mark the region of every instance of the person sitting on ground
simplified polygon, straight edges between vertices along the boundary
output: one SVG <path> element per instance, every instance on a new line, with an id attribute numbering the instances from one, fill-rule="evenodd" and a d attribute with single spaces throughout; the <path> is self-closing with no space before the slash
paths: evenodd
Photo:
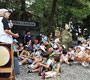
<path id="1" fill-rule="evenodd" d="M 60 76 L 61 69 L 59 61 L 60 61 L 60 57 L 56 56 L 54 56 L 54 67 L 53 65 L 52 71 L 50 71 L 43 73 L 43 77 L 41 78 L 46 79 L 54 77 L 56 78 L 59 74 Z"/>
<path id="2" fill-rule="evenodd" d="M 55 44 L 59 45 L 60 43 L 61 45 L 61 36 L 58 37 L 54 40 Z"/>
<path id="3" fill-rule="evenodd" d="M 40 47 L 38 48 L 40 48 L 45 52 L 46 52 L 46 48 L 44 43 L 41 41 L 40 43 Z"/>
<path id="4" fill-rule="evenodd" d="M 28 47 L 28 49 L 33 49 L 32 45 L 32 41 L 30 41 L 32 40 L 28 41 L 27 45 Z"/>
<path id="5" fill-rule="evenodd" d="M 55 54 L 55 52 L 54 52 L 52 47 L 51 46 L 48 50 L 48 53 L 50 57 L 53 57 Z"/>
<path id="6" fill-rule="evenodd" d="M 33 45 L 33 49 L 36 50 L 40 47 L 40 44 L 38 44 L 38 40 L 35 40 L 35 43 Z"/>
<path id="7" fill-rule="evenodd" d="M 87 47 L 85 52 L 83 60 L 84 60 L 83 63 L 84 68 L 85 67 L 89 66 L 90 60 L 90 47 Z"/>
<path id="8" fill-rule="evenodd" d="M 30 54 L 28 50 L 28 46 L 26 44 L 24 48 L 24 49 L 21 53 L 19 57 L 19 59 L 21 59 L 21 61 L 19 63 L 19 65 L 21 65 L 25 63 L 28 59 L 30 56 Z"/>
<path id="9" fill-rule="evenodd" d="M 46 36 L 45 35 L 44 33 L 41 35 L 42 39 L 41 41 L 46 45 L 48 45 L 48 37 Z"/>
<path id="10" fill-rule="evenodd" d="M 68 51 L 69 57 L 69 62 L 73 62 L 74 60 L 73 54 L 75 54 L 74 49 L 74 47 L 72 46 L 70 47 L 69 48 L 69 53 Z"/>
<path id="11" fill-rule="evenodd" d="M 19 53 L 21 53 L 22 52 L 24 48 L 23 43 L 19 43 Z"/>
<path id="12" fill-rule="evenodd" d="M 71 65 L 68 60 L 69 60 L 69 57 L 66 50 L 63 50 L 63 52 L 60 59 L 60 64 L 62 64 L 64 62 L 69 65 Z"/>
<path id="13" fill-rule="evenodd" d="M 15 38 L 13 41 L 13 49 L 14 55 L 15 57 L 19 57 L 19 52 L 17 42 L 18 42 Z"/>
<path id="14" fill-rule="evenodd" d="M 60 56 L 63 52 L 64 48 L 61 44 L 59 47 L 59 49 L 55 54 L 56 56 Z"/>
<path id="15" fill-rule="evenodd" d="M 84 56 L 84 52 L 82 51 L 82 47 L 81 46 L 77 46 L 76 51 L 77 52 L 73 55 L 75 60 L 78 62 L 82 63 L 83 61 Z"/>
<path id="16" fill-rule="evenodd" d="M 58 47 L 55 43 L 53 47 L 54 52 L 58 52 L 59 50 L 58 49 L 59 45 Z"/>
<path id="17" fill-rule="evenodd" d="M 49 54 L 45 53 L 44 53 L 42 54 L 41 54 L 43 61 L 40 63 L 38 65 L 39 68 L 38 68 L 34 70 L 29 70 L 28 73 L 37 72 L 39 72 L 39 75 L 42 75 L 43 71 L 47 71 L 52 69 L 53 63 L 54 62 L 50 59 L 49 58 Z"/>
<path id="18" fill-rule="evenodd" d="M 48 41 L 49 42 L 53 40 L 53 34 L 52 32 L 49 36 Z"/>
<path id="19" fill-rule="evenodd" d="M 27 67 L 31 69 L 36 69 L 38 67 L 38 63 L 42 62 L 42 58 L 41 55 L 43 52 L 43 50 L 41 49 L 38 50 L 39 54 L 36 56 L 32 56 L 33 62 L 32 64 Z"/>
<path id="20" fill-rule="evenodd" d="M 88 47 L 87 41 L 85 39 L 82 44 L 82 47 L 86 48 L 87 47 Z"/>

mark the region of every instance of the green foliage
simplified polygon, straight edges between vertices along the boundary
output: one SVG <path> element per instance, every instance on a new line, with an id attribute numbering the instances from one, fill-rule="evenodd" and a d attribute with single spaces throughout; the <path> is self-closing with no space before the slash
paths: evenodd
<path id="1" fill-rule="evenodd" d="M 87 18 L 88 15 L 90 15 L 90 1 L 88 0 L 58 0 L 57 2 L 56 9 L 54 17 L 54 21 L 52 27 L 53 25 L 53 32 L 56 26 L 59 26 L 61 31 L 63 30 L 63 24 L 66 22 L 72 21 L 74 26 L 75 23 L 74 30 L 77 30 L 73 32 L 76 32 L 78 29 L 80 27 L 77 27 L 78 25 L 75 25 L 79 22 L 82 22 L 82 23 L 79 23 L 79 25 L 81 28 L 83 27 L 83 29 L 87 27 L 83 26 L 83 25 L 83 21 L 82 20 Z M 29 7 L 28 10 L 32 11 L 33 13 L 40 17 L 39 21 L 41 25 L 40 26 L 45 28 L 42 29 L 44 29 L 43 31 L 45 32 L 49 30 L 49 26 L 48 28 L 49 23 L 49 19 L 52 6 L 52 1 L 54 0 L 35 0 L 34 4 Z M 34 17 L 33 19 L 35 19 Z"/>
<path id="2" fill-rule="evenodd" d="M 21 0 L 0 0 L 0 8 L 3 8 L 15 10 L 19 10 L 21 5 Z"/>
<path id="3" fill-rule="evenodd" d="M 56 8 L 54 17 L 54 21 L 52 27 L 53 27 L 53 31 L 54 31 L 55 27 L 59 26 L 61 31 L 63 30 L 63 24 L 66 22 L 72 21 L 72 22 L 74 26 L 74 31 L 75 33 L 78 29 L 78 27 L 77 23 L 80 22 L 79 25 L 82 29 L 83 27 L 82 31 L 85 27 L 86 28 L 90 30 L 89 26 L 84 26 L 87 25 L 86 23 L 84 24 L 83 20 L 88 18 L 86 17 L 90 15 L 90 0 L 57 0 Z M 31 11 L 35 16 L 32 17 L 32 20 L 36 20 L 40 22 L 41 32 L 47 32 L 49 29 L 49 21 L 50 15 L 52 8 L 52 4 L 53 0 L 34 0 L 36 2 L 32 2 L 34 3 L 28 7 L 27 6 L 26 4 L 25 6 L 25 10 L 27 11 Z M 4 8 L 20 11 L 21 9 L 21 5 L 22 5 L 21 1 L 23 0 L 0 0 L 0 8 Z M 18 20 L 23 12 L 21 11 L 18 18 Z M 29 2 L 33 1 L 31 0 L 24 0 Z M 87 32 L 89 32 L 88 30 Z"/>
<path id="4" fill-rule="evenodd" d="M 49 18 L 52 5 L 52 0 L 35 0 L 35 2 L 27 9 L 33 12 L 33 14 L 37 15 L 39 17 L 38 21 L 40 22 L 40 27 L 42 27 L 45 29 L 43 31 L 41 30 L 42 33 L 44 31 L 45 32 L 49 29 L 48 26 Z M 36 19 L 35 17 L 34 20 Z M 43 28 L 41 28 L 41 29 L 42 29 Z"/>

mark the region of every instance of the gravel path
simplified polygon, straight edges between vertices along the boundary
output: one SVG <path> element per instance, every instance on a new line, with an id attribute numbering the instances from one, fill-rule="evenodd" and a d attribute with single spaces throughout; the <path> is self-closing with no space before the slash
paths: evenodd
<path id="1" fill-rule="evenodd" d="M 88 68 L 86 68 L 82 66 L 79 64 L 74 64 L 71 66 L 65 65 L 67 64 L 62 64 L 61 67 L 62 70 L 61 77 L 59 76 L 55 78 L 51 78 L 47 80 L 90 80 L 90 67 Z M 21 74 L 16 77 L 16 80 L 42 80 L 40 76 L 39 77 L 37 73 L 33 73 L 27 74 L 28 68 L 27 70 L 27 65 L 22 65 L 24 66 L 20 66 L 20 70 Z"/>

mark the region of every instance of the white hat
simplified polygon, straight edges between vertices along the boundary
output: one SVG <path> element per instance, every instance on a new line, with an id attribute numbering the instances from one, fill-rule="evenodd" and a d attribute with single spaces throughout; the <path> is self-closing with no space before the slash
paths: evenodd
<path id="1" fill-rule="evenodd" d="M 80 48 L 82 51 L 81 46 L 77 46 L 76 49 L 79 48 Z"/>
<path id="2" fill-rule="evenodd" d="M 4 12 L 8 12 L 8 10 L 7 9 L 0 9 L 0 14 L 1 16 Z"/>

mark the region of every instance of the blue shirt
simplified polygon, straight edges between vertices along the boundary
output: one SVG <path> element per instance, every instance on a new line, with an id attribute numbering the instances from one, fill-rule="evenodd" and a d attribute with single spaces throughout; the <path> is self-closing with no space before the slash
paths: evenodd
<path id="1" fill-rule="evenodd" d="M 45 37 L 42 38 L 42 40 L 45 44 L 46 43 L 48 39 L 46 35 Z"/>
<path id="2" fill-rule="evenodd" d="M 25 39 L 26 43 L 30 41 L 31 40 L 31 36 L 29 35 L 25 35 Z"/>

